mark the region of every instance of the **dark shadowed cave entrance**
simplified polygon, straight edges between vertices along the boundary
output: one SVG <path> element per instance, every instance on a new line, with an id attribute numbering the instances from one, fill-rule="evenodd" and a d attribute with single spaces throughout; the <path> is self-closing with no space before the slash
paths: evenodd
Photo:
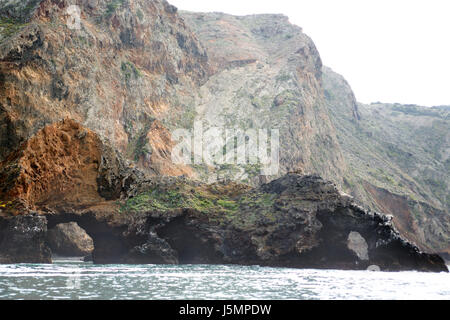
<path id="1" fill-rule="evenodd" d="M 158 236 L 166 240 L 169 244 L 178 254 L 178 262 L 181 264 L 219 264 L 224 263 L 223 254 L 216 248 L 215 243 L 217 243 L 213 238 L 213 234 L 208 232 L 202 231 L 202 229 L 197 227 L 193 224 L 190 224 L 187 217 L 183 216 L 175 219 L 168 223 L 157 231 Z"/>
<path id="2" fill-rule="evenodd" d="M 75 222 L 82 229 L 92 238 L 93 244 L 92 260 L 98 264 L 121 263 L 123 258 L 128 252 L 129 248 L 123 238 L 124 228 L 117 228 L 109 226 L 106 222 L 99 221 L 92 215 L 88 214 L 84 215 L 80 215 L 68 213 L 47 216 L 48 223 L 47 227 L 49 231 L 53 230 L 57 225 Z"/>
<path id="3" fill-rule="evenodd" d="M 189 222 L 189 218 L 183 215 L 158 226 L 158 219 L 154 221 L 147 221 L 144 232 L 129 231 L 127 226 L 114 226 L 96 217 L 92 214 L 85 214 L 81 215 L 66 213 L 47 217 L 49 231 L 62 223 L 76 222 L 92 238 L 95 249 L 92 254 L 94 264 L 149 263 L 169 263 L 192 264 L 224 264 L 224 258 L 213 233 L 206 228 L 200 228 L 195 224 Z M 149 241 L 149 236 L 153 233 L 162 241 L 166 241 L 172 250 L 174 257 L 173 262 L 163 262 L 155 258 L 165 249 L 159 246 L 156 251 L 136 252 L 136 248 L 140 248 Z M 152 226 L 157 227 L 152 230 Z"/>

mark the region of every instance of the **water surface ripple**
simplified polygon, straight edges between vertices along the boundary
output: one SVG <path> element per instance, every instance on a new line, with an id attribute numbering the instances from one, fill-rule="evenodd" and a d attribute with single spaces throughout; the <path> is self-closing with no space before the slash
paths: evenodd
<path id="1" fill-rule="evenodd" d="M 165 265 L 95 265 L 72 261 L 61 261 L 51 265 L 30 264 L 0 265 L 0 299 L 157 299 L 163 300 L 184 299 L 327 299 L 443 299 L 450 300 L 450 275 L 446 273 L 432 273 L 404 272 L 388 273 L 384 272 L 299 269 L 265 268 L 254 266 L 247 267 L 239 266 L 185 265 L 181 266 Z"/>

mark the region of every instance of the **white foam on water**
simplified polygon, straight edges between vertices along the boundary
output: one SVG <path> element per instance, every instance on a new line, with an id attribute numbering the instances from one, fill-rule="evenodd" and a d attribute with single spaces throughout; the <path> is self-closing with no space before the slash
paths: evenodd
<path id="1" fill-rule="evenodd" d="M 322 299 L 326 300 L 341 299 L 407 299 L 440 299 L 450 300 L 450 275 L 446 273 L 390 272 L 266 268 L 253 266 L 169 265 L 96 265 L 73 261 L 47 265 L 31 264 L 9 265 L 0 265 L 0 299 L 182 299 Z"/>

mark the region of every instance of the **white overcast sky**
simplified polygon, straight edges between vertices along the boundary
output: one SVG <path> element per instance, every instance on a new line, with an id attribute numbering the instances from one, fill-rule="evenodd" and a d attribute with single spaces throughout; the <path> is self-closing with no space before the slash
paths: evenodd
<path id="1" fill-rule="evenodd" d="M 418 104 L 427 106 L 442 105 L 450 105 L 450 0 L 167 0 L 172 4 L 183 10 L 206 12 L 216 11 L 239 15 L 263 13 L 282 13 L 289 16 L 291 22 L 302 27 L 304 32 L 312 38 L 318 48 L 324 64 L 341 74 L 348 80 L 360 102 L 368 103 L 378 101 Z"/>

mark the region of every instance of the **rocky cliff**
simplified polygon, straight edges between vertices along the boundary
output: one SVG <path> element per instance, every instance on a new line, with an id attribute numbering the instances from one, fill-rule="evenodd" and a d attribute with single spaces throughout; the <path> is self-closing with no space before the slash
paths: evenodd
<path id="1" fill-rule="evenodd" d="M 59 223 L 77 221 L 96 234 L 96 261 L 179 261 L 182 250 L 164 237 L 156 236 L 149 224 L 165 225 L 162 218 L 147 218 L 173 210 L 186 213 L 186 207 L 217 216 L 223 209 L 246 226 L 241 232 L 278 232 L 288 238 L 292 237 L 301 243 L 313 251 L 312 243 L 324 241 L 317 220 L 320 209 L 310 209 L 324 199 L 316 199 L 311 203 L 301 201 L 300 211 L 308 211 L 306 233 L 288 214 L 285 231 L 279 223 L 275 229 L 255 231 L 252 224 L 284 216 L 268 199 L 255 199 L 268 207 L 255 217 L 237 197 L 236 192 L 264 193 L 257 186 L 293 171 L 307 175 L 318 174 L 354 196 L 363 204 L 379 211 L 394 214 L 394 225 L 412 242 L 417 243 L 422 250 L 448 252 L 448 202 L 441 181 L 445 178 L 448 118 L 444 107 L 437 110 L 441 118 L 427 116 L 423 130 L 442 141 L 417 155 L 412 142 L 419 137 L 399 134 L 388 136 L 374 133 L 390 132 L 387 126 L 376 132 L 368 132 L 370 125 L 366 120 L 384 122 L 390 106 L 377 111 L 357 103 L 349 86 L 342 78 L 323 66 L 313 41 L 281 15 L 264 15 L 237 17 L 216 13 L 211 14 L 180 12 L 164 0 L 26 0 L 0 0 L 0 207 L 5 218 L 35 211 L 45 215 L 51 229 Z M 280 170 L 273 175 L 261 177 L 261 163 L 196 165 L 174 164 L 171 160 L 173 130 L 179 128 L 191 129 L 197 120 L 205 129 L 216 127 L 241 130 L 278 129 L 280 133 Z M 210 195 L 209 187 L 198 182 L 184 182 L 183 186 L 195 185 L 193 196 L 183 200 L 166 188 L 166 182 L 157 182 L 163 189 L 151 189 L 148 176 L 183 176 L 211 183 L 220 180 L 237 180 L 254 186 L 253 192 L 241 184 L 219 188 L 220 194 Z M 373 246 L 364 231 L 351 227 L 338 226 L 361 258 L 372 253 L 360 249 Z M 248 249 L 253 261 L 274 265 L 282 261 L 281 253 L 271 258 L 267 251 L 261 256 Z M 146 217 L 140 226 L 128 236 L 122 235 L 143 213 Z M 355 261 L 336 259 L 326 265 L 348 267 Z M 289 263 L 300 266 L 300 260 L 314 262 L 297 252 Z M 399 116 L 400 122 L 387 122 L 390 128 L 400 123 L 411 124 L 415 119 Z M 131 219 L 117 222 L 122 210 Z M 238 262 L 225 254 L 218 261 Z M 16 223 L 9 221 L 2 221 L 2 230 Z M 302 240 L 311 230 L 316 240 Z M 320 249 L 313 257 L 322 259 L 326 252 Z M 139 252 L 147 250 L 152 258 L 141 258 Z M 287 245 L 279 241 L 273 250 L 288 253 L 277 247 Z M 255 237 L 264 248 L 267 238 Z M 387 145 L 389 139 L 397 139 L 397 144 Z M 404 258 L 398 265 L 410 265 Z M 227 247 L 234 251 L 237 241 Z M 408 151 L 400 146 L 408 142 Z M 214 233 L 215 241 L 223 241 Z M 207 232 L 199 227 L 199 234 Z M 380 260 L 387 269 L 389 264 Z"/>
<path id="2" fill-rule="evenodd" d="M 344 78 L 328 68 L 324 68 L 323 77 L 324 90 L 330 115 L 337 132 L 339 142 L 342 147 L 348 168 L 344 176 L 344 190 L 372 209 L 392 214 L 396 225 L 408 239 L 415 242 L 423 249 L 431 250 L 448 255 L 450 248 L 449 182 L 450 118 L 449 110 L 442 107 L 429 108 L 411 105 L 373 103 L 369 106 L 357 103 L 351 88 Z"/>
<path id="3" fill-rule="evenodd" d="M 290 171 L 299 170 L 305 173 L 317 173 L 340 184 L 345 165 L 340 147 L 337 141 L 334 128 L 330 121 L 323 96 L 322 81 L 322 60 L 312 40 L 302 32 L 301 28 L 291 24 L 286 16 L 278 15 L 233 16 L 219 13 L 199 13 L 181 12 L 181 15 L 193 30 L 206 49 L 213 74 L 200 89 L 201 97 L 197 104 L 197 118 L 205 123 L 205 127 L 237 128 L 242 130 L 253 129 L 278 129 L 280 133 L 280 168 L 278 176 Z M 216 171 L 218 177 L 241 177 L 249 182 L 257 182 L 258 170 L 252 170 L 246 166 L 235 166 L 232 170 L 218 166 Z"/>
<path id="4" fill-rule="evenodd" d="M 428 109 L 424 107 L 381 104 L 366 106 L 358 103 L 350 86 L 343 77 L 322 65 L 320 57 L 311 40 L 303 34 L 301 28 L 291 25 L 286 16 L 274 15 L 261 15 L 238 17 L 217 13 L 199 13 L 181 12 L 182 16 L 206 48 L 214 74 L 202 87 L 202 99 L 198 109 L 200 118 L 219 126 L 237 126 L 241 128 L 264 127 L 281 128 L 281 167 L 280 174 L 300 168 L 302 172 L 317 173 L 333 181 L 356 198 L 358 202 L 375 210 L 392 214 L 396 225 L 408 239 L 416 243 L 423 249 L 447 254 L 450 247 L 450 220 L 448 198 L 448 160 L 450 128 L 448 110 L 444 107 Z M 220 174 L 227 176 L 226 172 L 219 170 Z"/>
<path id="5" fill-rule="evenodd" d="M 190 170 L 177 166 L 170 166 L 166 150 L 171 147 L 167 128 L 184 122 L 189 123 L 193 107 L 193 93 L 200 84 L 206 81 L 208 70 L 206 54 L 197 40 L 179 17 L 176 8 L 164 1 L 132 1 L 124 0 L 62 1 L 46 0 L 11 1 L 1 0 L 0 5 L 0 82 L 0 158 L 5 157 L 9 152 L 44 126 L 67 117 L 78 121 L 99 134 L 102 139 L 107 139 L 126 157 L 148 167 L 157 174 L 189 174 Z M 79 11 L 79 28 L 75 24 L 69 6 L 77 4 Z M 158 144 L 158 140 L 165 140 L 165 145 Z"/>

